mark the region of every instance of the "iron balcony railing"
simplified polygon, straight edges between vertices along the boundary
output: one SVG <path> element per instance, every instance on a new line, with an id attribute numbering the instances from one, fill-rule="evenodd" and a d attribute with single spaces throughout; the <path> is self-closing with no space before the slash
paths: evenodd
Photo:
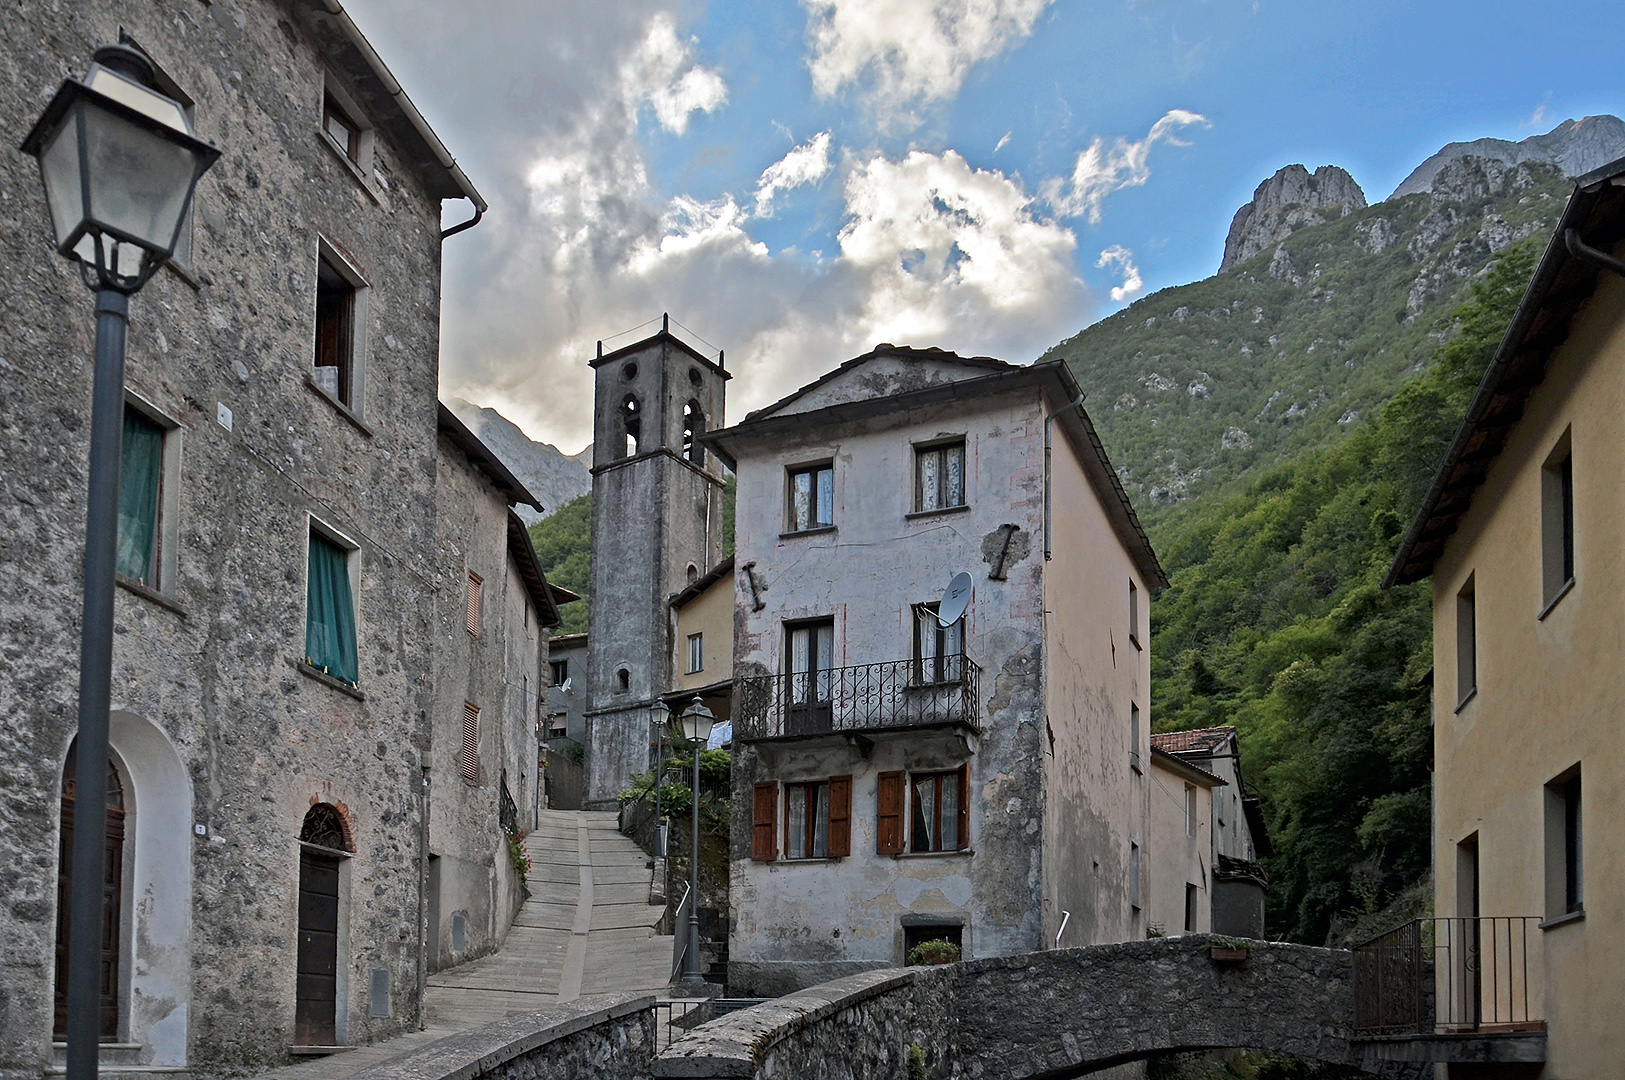
<path id="1" fill-rule="evenodd" d="M 806 737 L 834 733 L 857 733 L 926 727 L 960 726 L 980 732 L 980 668 L 963 654 L 939 657 L 866 664 L 808 672 L 744 677 L 736 680 L 732 707 L 735 737 L 747 741 Z"/>
<path id="2" fill-rule="evenodd" d="M 1530 948 L 1540 948 L 1539 916 L 1435 918 L 1412 920 L 1353 949 L 1355 988 L 1355 1032 L 1361 1035 L 1439 1035 L 1493 1032 L 1543 1031 L 1546 1026 L 1530 993 Z"/>

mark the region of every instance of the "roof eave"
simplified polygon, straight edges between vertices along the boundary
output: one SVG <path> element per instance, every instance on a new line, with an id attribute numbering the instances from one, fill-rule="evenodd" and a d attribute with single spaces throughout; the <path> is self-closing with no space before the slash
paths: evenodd
<path id="1" fill-rule="evenodd" d="M 439 430 L 447 435 L 492 482 L 504 495 L 510 507 L 520 502 L 530 506 L 540 513 L 545 511 L 539 500 L 473 432 L 442 402 L 437 402 L 437 421 Z"/>

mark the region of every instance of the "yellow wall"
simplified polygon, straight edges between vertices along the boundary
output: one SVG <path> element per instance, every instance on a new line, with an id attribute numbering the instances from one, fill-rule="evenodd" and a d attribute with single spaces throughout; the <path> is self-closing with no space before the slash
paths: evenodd
<path id="1" fill-rule="evenodd" d="M 1464 838 L 1477 833 L 1481 915 L 1543 915 L 1546 911 L 1545 784 L 1577 763 L 1581 766 L 1584 919 L 1530 933 L 1530 996 L 1549 1024 L 1547 1078 L 1618 1076 L 1625 1048 L 1625 833 L 1625 784 L 1620 763 L 1625 737 L 1625 553 L 1622 549 L 1625 496 L 1625 282 L 1605 272 L 1597 293 L 1582 310 L 1478 493 L 1434 570 L 1436 730 L 1435 819 L 1436 908 L 1439 916 L 1459 914 L 1456 848 Z M 1575 585 L 1542 619 L 1541 467 L 1566 430 L 1571 431 L 1574 479 Z M 1458 710 L 1456 598 L 1470 574 L 1475 579 L 1478 692 Z"/>
<path id="2" fill-rule="evenodd" d="M 700 595 L 676 611 L 675 655 L 673 663 L 677 689 L 684 690 L 702 687 L 730 679 L 732 674 L 733 649 L 734 587 L 733 575 L 727 575 L 712 584 Z M 688 635 L 703 633 L 703 668 L 695 673 L 688 670 L 689 650 Z"/>

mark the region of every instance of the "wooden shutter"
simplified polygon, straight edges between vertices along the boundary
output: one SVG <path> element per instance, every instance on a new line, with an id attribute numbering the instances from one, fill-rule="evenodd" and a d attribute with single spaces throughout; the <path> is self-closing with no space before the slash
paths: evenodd
<path id="1" fill-rule="evenodd" d="M 846 775 L 829 778 L 828 784 L 829 810 L 829 823 L 827 853 L 830 858 L 851 856 L 851 800 L 852 776 Z"/>
<path id="2" fill-rule="evenodd" d="M 458 756 L 458 767 L 462 776 L 471 782 L 479 782 L 479 707 L 466 702 L 464 707 L 462 744 Z"/>
<path id="3" fill-rule="evenodd" d="M 968 763 L 961 766 L 958 773 L 958 783 L 959 787 L 957 836 L 959 849 L 966 849 L 970 847 L 968 830 L 969 822 L 969 790 Z"/>
<path id="4" fill-rule="evenodd" d="M 777 825 L 776 816 L 778 797 L 778 785 L 776 781 L 759 782 L 754 785 L 753 814 L 752 859 L 758 861 L 774 861 L 777 857 Z"/>
<path id="5" fill-rule="evenodd" d="M 470 634 L 478 636 L 480 629 L 482 579 L 476 575 L 469 573 L 468 578 L 466 600 L 466 619 L 467 629 Z"/>
<path id="6" fill-rule="evenodd" d="M 898 854 L 904 851 L 903 832 L 904 774 L 900 771 L 880 773 L 877 784 L 877 854 Z"/>

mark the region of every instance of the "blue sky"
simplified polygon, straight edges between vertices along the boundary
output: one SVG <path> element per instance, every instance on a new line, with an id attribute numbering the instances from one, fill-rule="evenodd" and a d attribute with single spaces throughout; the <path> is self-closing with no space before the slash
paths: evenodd
<path id="1" fill-rule="evenodd" d="M 1214 272 L 1231 217 L 1263 178 L 1288 163 L 1343 165 L 1376 202 L 1445 142 L 1483 137 L 1526 138 L 1569 118 L 1622 111 L 1616 61 L 1625 45 L 1625 19 L 1615 3 L 1324 3 L 1277 0 L 755 0 L 578 2 L 574 0 L 350 0 L 351 12 L 494 208 L 483 224 L 446 243 L 442 393 L 498 407 L 533 435 L 574 451 L 589 437 L 591 343 L 666 311 L 728 352 L 732 420 L 882 339 L 1023 360 L 1137 297 Z"/>

